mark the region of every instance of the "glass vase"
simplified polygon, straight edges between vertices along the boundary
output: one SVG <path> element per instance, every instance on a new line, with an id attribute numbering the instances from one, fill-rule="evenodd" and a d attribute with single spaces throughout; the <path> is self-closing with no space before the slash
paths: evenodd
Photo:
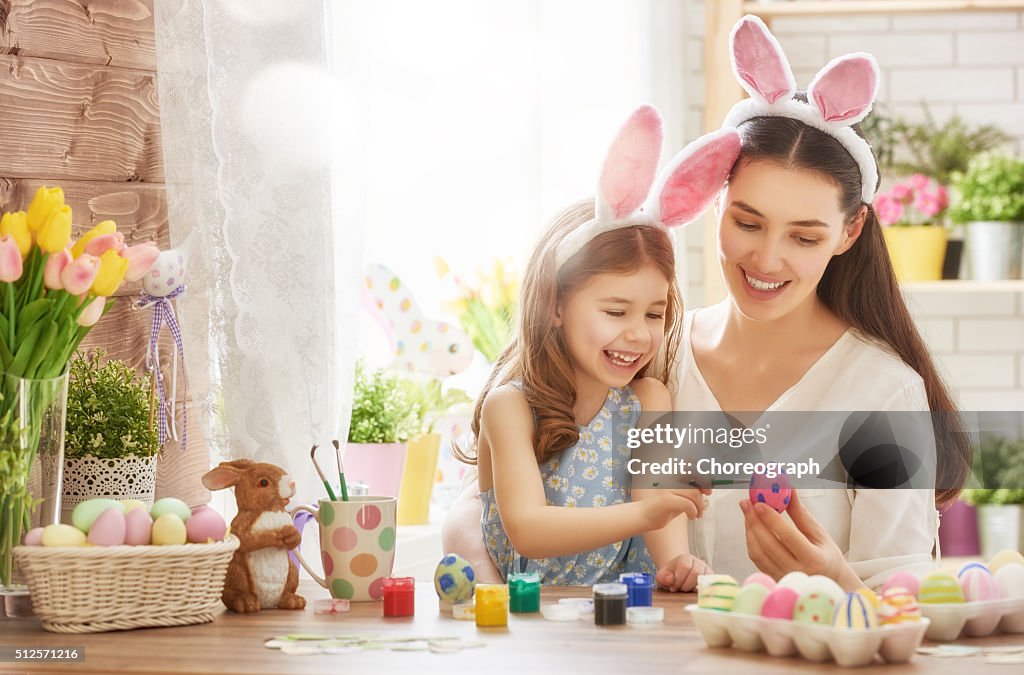
<path id="1" fill-rule="evenodd" d="M 6 373 L 0 373 L 0 591 L 7 616 L 31 614 L 31 606 L 24 575 L 15 562 L 12 549 L 20 544 L 29 529 L 59 523 L 62 482 L 67 384 L 67 374 L 54 378 L 37 380 L 20 378 Z"/>

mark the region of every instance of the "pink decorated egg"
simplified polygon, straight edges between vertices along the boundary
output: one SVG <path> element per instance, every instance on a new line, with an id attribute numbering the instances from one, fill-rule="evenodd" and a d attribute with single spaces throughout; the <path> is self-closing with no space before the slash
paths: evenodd
<path id="1" fill-rule="evenodd" d="M 891 588 L 896 587 L 905 589 L 916 598 L 919 592 L 920 583 L 916 576 L 908 572 L 903 571 L 896 572 L 889 576 L 883 586 L 883 592 Z"/>
<path id="2" fill-rule="evenodd" d="M 765 599 L 762 608 L 761 615 L 768 618 L 791 620 L 793 618 L 795 606 L 799 598 L 799 593 L 791 588 L 783 587 L 777 587 L 771 591 Z"/>
<path id="3" fill-rule="evenodd" d="M 119 546 L 125 544 L 126 525 L 125 516 L 119 508 L 107 508 L 96 518 L 89 530 L 87 537 L 87 542 L 97 546 Z"/>
<path id="4" fill-rule="evenodd" d="M 762 572 L 755 572 L 747 577 L 741 586 L 746 587 L 752 585 L 761 585 L 770 591 L 776 588 L 776 582 L 772 577 Z"/>
<path id="5" fill-rule="evenodd" d="M 205 543 L 210 540 L 219 541 L 224 538 L 227 526 L 225 521 L 218 512 L 207 506 L 200 506 L 193 510 L 190 518 L 186 523 L 188 541 L 192 543 Z"/>
<path id="6" fill-rule="evenodd" d="M 890 586 L 883 593 L 878 611 L 878 616 L 882 625 L 890 625 L 921 620 L 921 612 L 915 596 L 908 589 L 897 586 Z"/>
<path id="7" fill-rule="evenodd" d="M 125 516 L 125 544 L 134 546 L 150 545 L 153 521 L 147 510 L 135 508 L 129 511 Z"/>
<path id="8" fill-rule="evenodd" d="M 25 534 L 24 541 L 24 546 L 42 546 L 42 539 L 43 527 L 38 527 L 30 530 Z"/>
<path id="9" fill-rule="evenodd" d="M 1001 593 L 993 575 L 987 567 L 980 563 L 968 563 L 961 568 L 958 574 L 958 578 L 966 601 L 971 602 L 994 600 L 1001 598 Z"/>
<path id="10" fill-rule="evenodd" d="M 762 474 L 754 475 L 751 480 L 749 488 L 749 497 L 752 504 L 764 503 L 780 513 L 784 512 L 788 507 L 792 491 L 791 485 L 787 476 L 783 473 L 771 479 Z"/>

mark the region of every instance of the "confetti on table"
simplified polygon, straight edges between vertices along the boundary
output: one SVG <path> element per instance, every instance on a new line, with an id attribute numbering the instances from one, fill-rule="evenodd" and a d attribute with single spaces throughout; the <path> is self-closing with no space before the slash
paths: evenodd
<path id="1" fill-rule="evenodd" d="M 351 635 L 333 636 L 300 634 L 270 638 L 264 642 L 264 648 L 276 649 L 287 655 L 315 655 L 319 654 L 340 655 L 366 650 L 417 651 L 429 651 L 433 653 L 452 653 L 467 649 L 482 647 L 487 643 L 476 641 L 469 641 L 455 636 L 407 636 L 393 637 L 381 635 Z"/>

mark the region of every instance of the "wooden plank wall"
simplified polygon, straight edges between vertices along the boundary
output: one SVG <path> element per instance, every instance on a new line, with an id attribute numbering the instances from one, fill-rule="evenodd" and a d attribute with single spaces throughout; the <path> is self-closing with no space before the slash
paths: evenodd
<path id="1" fill-rule="evenodd" d="M 61 186 L 74 213 L 76 237 L 103 219 L 114 219 L 129 242 L 155 240 L 162 249 L 170 246 L 157 95 L 153 0 L 0 0 L 0 211 L 24 209 L 39 185 Z M 151 313 L 130 308 L 141 287 L 139 283 L 122 286 L 119 302 L 96 326 L 82 345 L 102 347 L 115 356 L 143 370 Z M 174 440 L 165 447 L 158 471 L 158 496 L 175 495 L 194 505 L 208 502 L 209 494 L 198 481 L 211 463 L 193 412 L 187 450 L 184 454 Z M 165 328 L 160 348 L 162 364 L 170 364 L 172 342 Z"/>

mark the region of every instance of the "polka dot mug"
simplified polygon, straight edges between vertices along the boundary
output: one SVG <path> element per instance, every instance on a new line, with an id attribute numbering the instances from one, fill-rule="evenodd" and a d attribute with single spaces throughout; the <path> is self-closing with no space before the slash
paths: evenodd
<path id="1" fill-rule="evenodd" d="M 320 545 L 324 576 L 319 576 L 302 557 L 300 548 L 295 548 L 294 553 L 305 570 L 334 597 L 358 602 L 380 600 L 383 595 L 383 580 L 392 575 L 395 554 L 397 501 L 395 497 L 354 496 L 348 501 L 319 500 L 319 507 L 299 506 L 292 510 L 292 515 L 302 510 L 310 514 L 319 522 Z"/>

